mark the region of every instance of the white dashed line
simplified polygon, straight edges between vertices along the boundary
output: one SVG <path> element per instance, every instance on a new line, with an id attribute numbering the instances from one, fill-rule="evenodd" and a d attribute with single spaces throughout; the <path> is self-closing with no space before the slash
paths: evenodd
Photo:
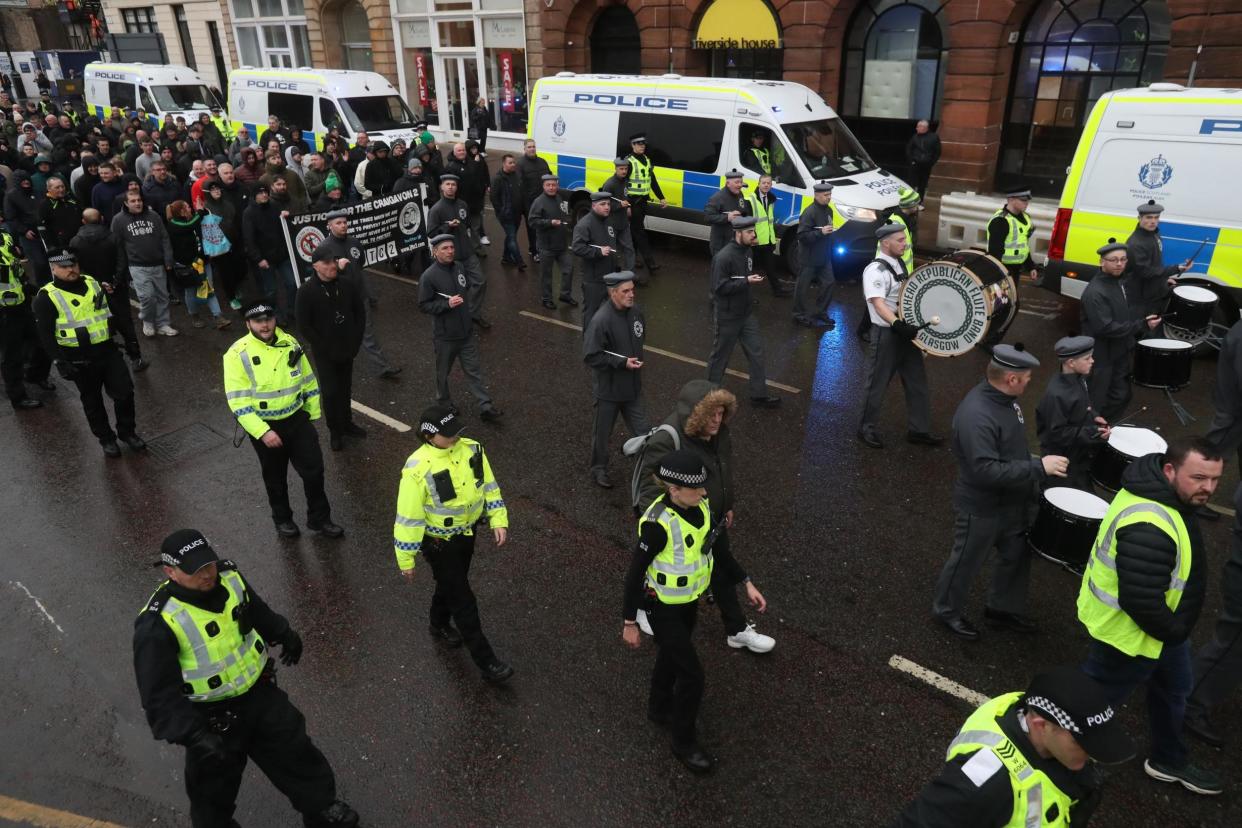
<path id="1" fill-rule="evenodd" d="M 930 685 L 935 688 L 955 697 L 968 702 L 976 707 L 980 706 L 989 700 L 988 697 L 898 655 L 893 655 L 888 662 L 889 666 L 914 677 Z"/>
<path id="2" fill-rule="evenodd" d="M 398 432 L 403 433 L 410 431 L 413 427 L 382 413 L 359 402 L 351 399 L 351 405 L 352 409 L 375 420 L 380 423 L 393 429 Z"/>
<path id="3" fill-rule="evenodd" d="M 33 595 L 27 587 L 19 581 L 9 582 L 24 592 L 34 603 L 39 610 L 56 629 L 64 636 L 65 632 L 37 597 Z"/>

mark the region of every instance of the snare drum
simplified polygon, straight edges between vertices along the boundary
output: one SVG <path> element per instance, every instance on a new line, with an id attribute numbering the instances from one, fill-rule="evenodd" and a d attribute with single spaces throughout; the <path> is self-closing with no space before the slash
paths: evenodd
<path id="1" fill-rule="evenodd" d="M 1120 489 L 1122 476 L 1129 464 L 1140 457 L 1153 453 L 1164 453 L 1167 449 L 1167 443 L 1160 435 L 1149 429 L 1130 426 L 1119 426 L 1113 428 L 1107 444 L 1098 451 L 1091 469 L 1092 479 L 1100 486 L 1114 492 Z"/>
<path id="2" fill-rule="evenodd" d="M 1146 387 L 1161 389 L 1176 390 L 1185 386 L 1190 382 L 1193 348 L 1193 343 L 1172 339 L 1151 339 L 1140 341 L 1135 351 L 1133 379 L 1136 384 Z"/>
<path id="3" fill-rule="evenodd" d="M 1037 518 L 1028 536 L 1029 545 L 1039 554 L 1074 571 L 1081 572 L 1085 567 L 1102 520 L 1108 508 L 1107 502 L 1089 492 L 1067 487 L 1053 487 L 1044 491 Z"/>
<path id="4" fill-rule="evenodd" d="M 999 261 L 980 251 L 964 250 L 918 268 L 903 282 L 899 295 L 897 313 L 903 319 L 917 327 L 939 316 L 940 323 L 921 328 L 914 343 L 917 347 L 934 356 L 958 356 L 981 344 L 998 341 L 1015 318 L 1019 304 L 1017 285 Z"/>
<path id="5" fill-rule="evenodd" d="M 1203 338 L 1208 330 L 1218 299 L 1216 293 L 1206 288 L 1192 285 L 1179 285 L 1173 289 L 1164 315 L 1172 316 L 1172 320 L 1165 323 L 1164 328 L 1178 339 L 1196 341 Z"/>

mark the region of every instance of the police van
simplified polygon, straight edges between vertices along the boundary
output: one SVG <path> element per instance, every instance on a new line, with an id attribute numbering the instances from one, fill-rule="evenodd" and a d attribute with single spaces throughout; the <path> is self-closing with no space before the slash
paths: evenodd
<path id="1" fill-rule="evenodd" d="M 1115 90 L 1102 96 L 1089 116 L 1069 170 L 1053 227 L 1043 287 L 1077 299 L 1098 267 L 1097 249 L 1111 238 L 1124 242 L 1137 226 L 1137 207 L 1153 199 L 1165 207 L 1160 225 L 1165 265 L 1195 259 L 1181 283 L 1207 286 L 1219 295 L 1218 320 L 1227 324 L 1237 320 L 1242 300 L 1242 211 L 1237 194 L 1237 175 L 1242 157 L 1242 89 L 1186 88 L 1176 84 L 1158 83 L 1142 89 Z"/>
<path id="2" fill-rule="evenodd" d="M 121 64 L 93 62 L 84 67 L 84 101 L 88 114 L 106 120 L 114 108 L 122 110 L 127 117 L 143 116 L 151 128 L 157 128 L 169 118 L 184 117 L 187 123 L 197 120 L 203 112 L 209 112 L 213 106 L 223 110 L 224 105 L 216 93 L 196 71 L 185 66 L 132 63 Z"/>
<path id="3" fill-rule="evenodd" d="M 597 189 L 614 173 L 613 158 L 630 153 L 629 137 L 643 132 L 658 183 L 669 205 L 662 209 L 654 200 L 648 209 L 647 228 L 686 237 L 706 239 L 709 234 L 703 212 L 709 198 L 724 185 L 723 173 L 734 168 L 745 171 L 747 192 L 752 192 L 763 166 L 750 150 L 760 134 L 769 170 L 773 170 L 778 249 L 793 272 L 798 270 L 797 222 L 803 209 L 813 201 L 812 185 L 818 180 L 831 180 L 838 221 L 832 252 L 836 278 L 856 277 L 875 254 L 874 232 L 880 213 L 895 206 L 904 182 L 876 165 L 840 118 L 818 95 L 803 85 L 788 82 L 688 77 L 670 74 L 657 77 L 562 73 L 537 81 L 532 95 L 529 134 L 565 189 L 575 190 L 570 202 L 578 216 L 588 209 L 586 192 Z"/>
<path id="4" fill-rule="evenodd" d="M 234 130 L 243 125 L 256 140 L 268 126 L 269 114 L 279 117 L 283 126 L 300 128 L 308 145 L 320 148 L 329 129 L 335 125 L 351 145 L 359 131 L 364 131 L 372 141 L 382 140 L 389 144 L 400 138 L 410 145 L 416 136 L 414 128 L 416 117 L 393 85 L 381 75 L 367 71 L 299 69 L 260 69 L 245 67 L 229 74 L 228 111 Z"/>

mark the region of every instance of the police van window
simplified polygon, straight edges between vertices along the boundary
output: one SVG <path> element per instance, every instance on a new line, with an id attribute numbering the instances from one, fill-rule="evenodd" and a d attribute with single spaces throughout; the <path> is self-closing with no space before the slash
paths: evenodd
<path id="1" fill-rule="evenodd" d="M 739 127 L 738 135 L 739 143 L 739 156 L 743 167 L 757 174 L 773 175 L 775 182 L 795 187 L 803 186 L 802 178 L 789 156 L 788 151 L 781 139 L 769 129 L 760 125 L 743 123 Z"/>
<path id="2" fill-rule="evenodd" d="M 794 151 L 799 155 L 813 179 L 834 178 L 869 171 L 877 167 L 844 123 L 838 118 L 787 124 L 782 127 Z"/>
<path id="3" fill-rule="evenodd" d="M 321 98 L 319 102 L 320 106 L 320 122 L 325 129 L 330 129 L 335 126 L 348 132 L 334 103 L 329 98 Z"/>
<path id="4" fill-rule="evenodd" d="M 282 125 L 288 128 L 296 127 L 306 130 L 312 130 L 314 125 L 313 116 L 313 98 L 306 95 L 276 92 L 268 92 L 268 109 L 270 114 L 280 118 Z"/>
<path id="5" fill-rule="evenodd" d="M 718 119 L 667 115 L 644 112 L 622 112 L 618 121 L 618 142 L 623 156 L 630 152 L 629 137 L 640 132 L 645 133 L 647 140 L 647 152 L 654 164 L 674 169 L 705 173 L 717 173 L 724 139 L 725 121 Z"/>
<path id="6" fill-rule="evenodd" d="M 155 100 L 153 99 L 150 91 L 144 86 L 139 87 L 141 107 L 143 111 L 150 113 L 154 113 L 158 111 Z M 167 110 L 169 107 L 165 107 Z"/>
<path id="7" fill-rule="evenodd" d="M 178 85 L 158 85 L 152 87 L 154 98 L 161 111 L 182 110 L 209 110 L 211 106 L 218 105 L 214 95 L 205 85 L 197 84 L 182 84 Z"/>
<path id="8" fill-rule="evenodd" d="M 124 82 L 110 81 L 108 85 L 110 105 L 115 108 L 130 110 L 137 110 L 137 103 L 135 92 L 135 85 L 131 82 Z"/>
<path id="9" fill-rule="evenodd" d="M 344 98 L 340 99 L 341 106 L 353 130 L 376 131 L 411 128 L 416 118 L 399 95 Z"/>

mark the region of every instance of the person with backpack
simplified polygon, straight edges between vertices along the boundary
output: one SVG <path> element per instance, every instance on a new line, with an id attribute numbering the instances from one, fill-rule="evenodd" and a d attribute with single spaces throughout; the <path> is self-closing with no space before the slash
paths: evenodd
<path id="1" fill-rule="evenodd" d="M 707 473 L 705 485 L 713 526 L 721 525 L 713 550 L 730 549 L 729 529 L 734 522 L 734 497 L 732 444 L 728 422 L 737 412 L 737 399 L 731 392 L 703 378 L 688 381 L 681 389 L 675 410 L 658 426 L 650 432 L 625 442 L 626 455 L 637 455 L 631 487 L 632 501 L 636 514 L 643 514 L 662 493 L 656 472 L 663 459 L 673 451 L 690 451 L 700 460 Z M 726 644 L 733 649 L 745 648 L 755 653 L 767 653 L 775 647 L 774 638 L 757 632 L 744 615 L 736 595 L 737 582 L 732 581 L 725 567 L 718 567 L 712 572 L 711 588 L 727 634 Z M 638 626 L 648 635 L 652 634 L 645 612 L 640 608 L 637 616 Z"/>

